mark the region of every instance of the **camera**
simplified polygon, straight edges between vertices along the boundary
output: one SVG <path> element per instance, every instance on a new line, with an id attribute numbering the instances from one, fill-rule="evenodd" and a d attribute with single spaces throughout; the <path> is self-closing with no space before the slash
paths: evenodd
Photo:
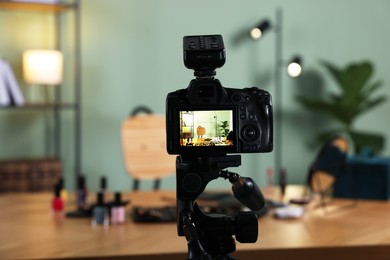
<path id="1" fill-rule="evenodd" d="M 215 79 L 216 69 L 222 67 L 226 60 L 224 44 L 221 35 L 202 35 L 198 36 L 184 36 L 183 41 L 183 56 L 185 67 L 194 70 L 195 79 L 191 80 L 189 87 L 169 93 L 166 100 L 166 118 L 167 150 L 169 154 L 178 154 L 176 161 L 177 228 L 179 236 L 186 236 L 188 251 L 188 259 L 235 259 L 228 255 L 236 250 L 235 242 L 232 235 L 241 243 L 253 243 L 257 241 L 258 235 L 258 222 L 255 212 L 241 212 L 234 217 L 221 214 L 206 214 L 195 201 L 204 190 L 209 182 L 218 178 L 228 179 L 231 184 L 234 197 L 251 210 L 256 211 L 261 210 L 265 204 L 265 199 L 255 182 L 252 179 L 224 169 L 231 167 L 238 167 L 241 163 L 241 155 L 228 155 L 228 153 L 247 153 L 270 152 L 273 148 L 273 123 L 272 100 L 271 96 L 267 91 L 254 87 L 241 89 L 227 88 L 223 87 L 219 80 Z"/>
<path id="2" fill-rule="evenodd" d="M 166 100 L 166 118 L 167 150 L 169 154 L 194 155 L 198 154 L 205 155 L 221 155 L 229 153 L 256 153 L 271 152 L 273 148 L 273 121 L 272 98 L 267 91 L 254 87 L 239 89 L 223 87 L 220 81 L 214 78 L 216 74 L 215 70 L 223 66 L 226 59 L 224 43 L 221 35 L 202 35 L 198 36 L 184 36 L 183 41 L 183 59 L 186 67 L 194 70 L 195 79 L 191 80 L 188 87 L 169 93 Z"/>

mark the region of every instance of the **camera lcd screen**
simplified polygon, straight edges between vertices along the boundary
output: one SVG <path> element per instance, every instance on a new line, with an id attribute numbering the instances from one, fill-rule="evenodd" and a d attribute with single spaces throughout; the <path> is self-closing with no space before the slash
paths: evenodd
<path id="1" fill-rule="evenodd" d="M 198 149 L 210 147 L 231 148 L 235 145 L 236 140 L 233 131 L 234 127 L 233 114 L 233 110 L 197 110 L 195 111 L 179 111 L 180 125 L 180 147 L 187 149 L 185 147 Z"/>

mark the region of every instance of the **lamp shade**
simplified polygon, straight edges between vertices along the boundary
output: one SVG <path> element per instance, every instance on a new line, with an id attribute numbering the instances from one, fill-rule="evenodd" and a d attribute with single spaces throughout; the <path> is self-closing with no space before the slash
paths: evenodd
<path id="1" fill-rule="evenodd" d="M 28 50 L 23 53 L 23 69 L 24 79 L 27 83 L 32 84 L 55 85 L 60 84 L 62 80 L 63 68 L 63 56 L 61 52 L 56 50 Z"/>
<path id="2" fill-rule="evenodd" d="M 192 132 L 192 128 L 190 127 L 182 127 L 182 132 L 185 133 L 191 133 Z"/>

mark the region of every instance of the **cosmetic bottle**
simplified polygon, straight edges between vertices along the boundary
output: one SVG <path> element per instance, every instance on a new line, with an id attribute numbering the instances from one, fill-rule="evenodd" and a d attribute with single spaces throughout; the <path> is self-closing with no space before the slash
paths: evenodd
<path id="1" fill-rule="evenodd" d="M 88 194 L 88 191 L 86 187 L 86 183 L 85 176 L 79 176 L 78 178 L 77 197 L 77 205 L 79 210 L 87 210 L 88 206 L 87 198 Z"/>
<path id="2" fill-rule="evenodd" d="M 126 217 L 126 212 L 125 207 L 126 203 L 123 202 L 121 198 L 121 193 L 116 191 L 113 205 L 111 208 L 111 223 L 114 224 L 120 224 L 125 223 Z"/>
<path id="3" fill-rule="evenodd" d="M 64 210 L 64 203 L 60 195 L 60 186 L 58 183 L 54 188 L 54 196 L 52 200 L 52 212 L 56 214 L 62 214 Z"/>
<path id="4" fill-rule="evenodd" d="M 282 199 L 284 197 L 287 183 L 287 174 L 286 169 L 282 168 L 280 174 L 279 179 L 279 183 L 281 194 Z"/>
<path id="5" fill-rule="evenodd" d="M 98 192 L 97 195 L 97 201 L 92 211 L 92 225 L 109 225 L 109 217 L 108 210 L 106 206 L 103 201 L 103 194 L 102 192 Z"/>
<path id="6" fill-rule="evenodd" d="M 100 192 L 104 193 L 103 194 L 103 202 L 106 203 L 109 199 L 109 197 L 107 189 L 107 180 L 105 176 L 102 176 L 100 179 Z"/>
<path id="7" fill-rule="evenodd" d="M 60 196 L 62 199 L 64 203 L 66 203 L 68 199 L 68 194 L 64 186 L 64 181 L 62 177 L 59 180 L 58 184 L 59 186 L 60 192 Z"/>

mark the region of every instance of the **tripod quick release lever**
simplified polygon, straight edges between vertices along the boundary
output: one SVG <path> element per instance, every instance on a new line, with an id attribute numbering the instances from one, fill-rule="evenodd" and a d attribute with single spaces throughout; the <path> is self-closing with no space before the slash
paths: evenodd
<path id="1" fill-rule="evenodd" d="M 255 211 L 260 210 L 264 207 L 265 203 L 264 197 L 262 193 L 255 182 L 251 178 L 247 177 L 241 177 L 239 174 L 225 170 L 220 170 L 220 177 L 227 179 L 232 183 L 232 190 L 235 197 L 238 200 L 251 210 Z"/>

